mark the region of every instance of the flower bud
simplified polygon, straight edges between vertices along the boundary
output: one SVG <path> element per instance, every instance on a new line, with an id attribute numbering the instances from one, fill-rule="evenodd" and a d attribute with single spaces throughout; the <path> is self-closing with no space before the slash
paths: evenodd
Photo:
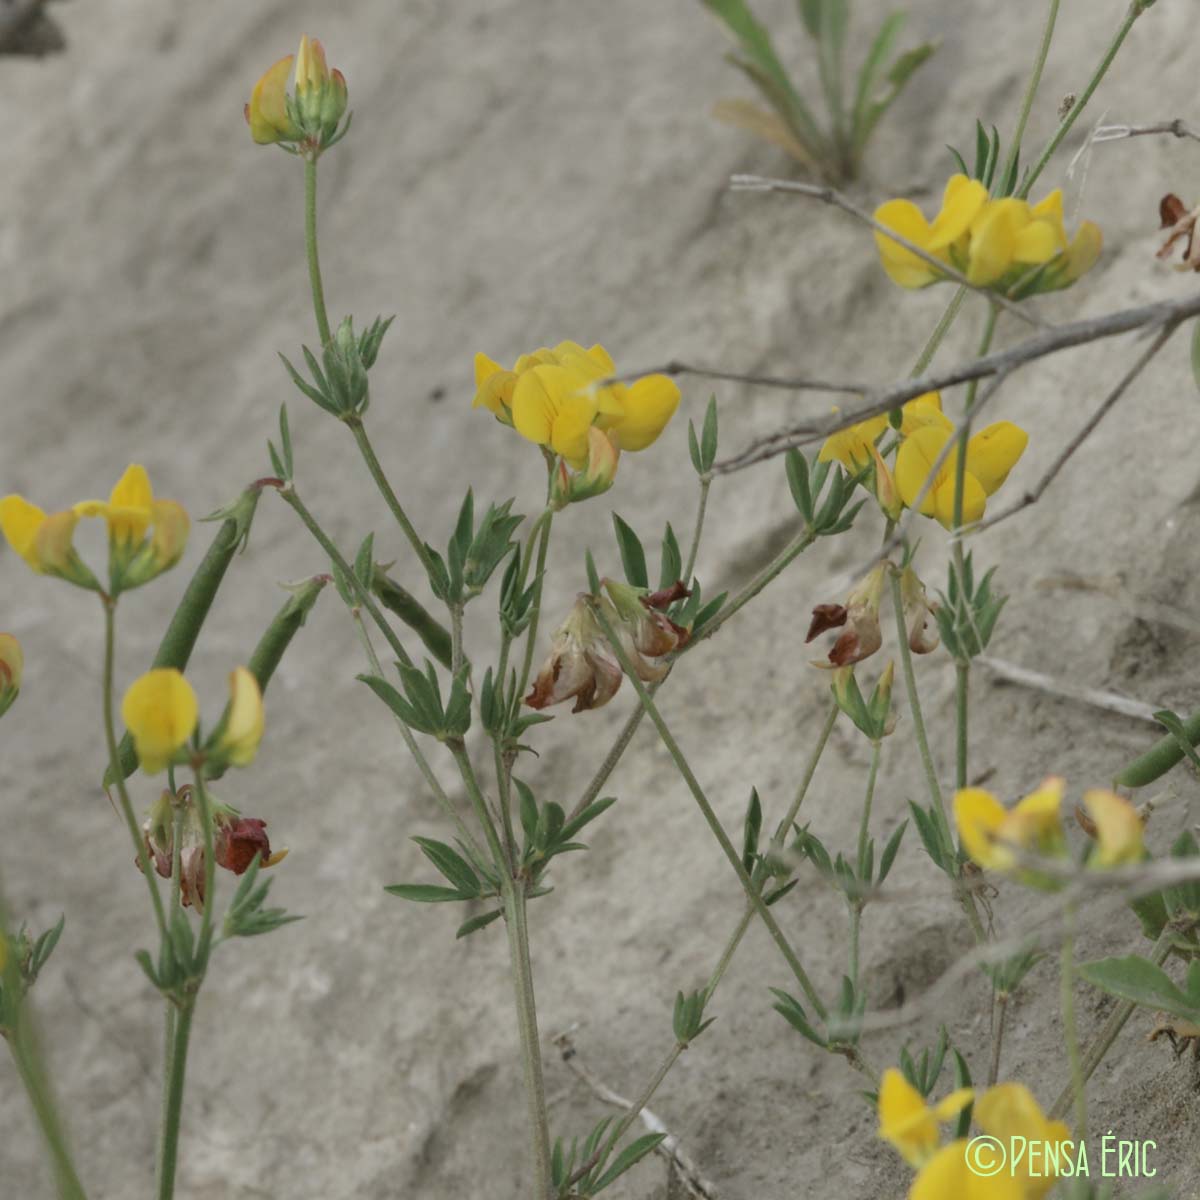
<path id="1" fill-rule="evenodd" d="M 878 503 L 885 516 L 892 521 L 898 521 L 904 506 L 900 497 L 893 474 L 880 454 L 876 445 L 871 441 L 869 448 L 874 467 L 874 492 Z"/>
<path id="2" fill-rule="evenodd" d="M 552 501 L 559 509 L 570 503 L 585 500 L 604 493 L 613 486 L 620 453 L 616 440 L 612 434 L 591 425 L 588 430 L 588 456 L 586 466 L 579 472 L 569 473 L 565 461 L 560 461 L 552 479 Z"/>
<path id="3" fill-rule="evenodd" d="M 303 135 L 303 131 L 288 111 L 287 83 L 295 57 L 290 55 L 279 60 L 263 74 L 253 89 L 251 98 L 244 110 L 253 140 L 259 144 L 298 141 Z"/>
<path id="4" fill-rule="evenodd" d="M 21 645 L 14 635 L 0 632 L 0 717 L 9 709 L 18 696 L 22 680 L 23 666 L 23 655 Z"/>
<path id="5" fill-rule="evenodd" d="M 260 687 L 254 675 L 245 667 L 237 667 L 229 677 L 231 697 L 225 716 L 212 742 L 210 754 L 233 766 L 247 766 L 253 761 L 264 731 L 265 716 Z"/>
<path id="6" fill-rule="evenodd" d="M 676 589 L 669 589 L 662 593 L 649 594 L 643 589 L 606 579 L 601 582 L 611 598 L 620 624 L 627 633 L 637 654 L 657 658 L 681 648 L 690 639 L 689 631 L 671 621 L 662 609 L 681 596 Z"/>

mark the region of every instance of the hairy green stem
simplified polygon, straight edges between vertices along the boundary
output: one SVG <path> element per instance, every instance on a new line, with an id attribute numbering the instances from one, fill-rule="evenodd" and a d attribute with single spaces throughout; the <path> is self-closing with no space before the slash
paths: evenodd
<path id="1" fill-rule="evenodd" d="M 1065 915 L 1065 926 L 1061 959 L 1060 995 L 1063 1025 L 1071 1076 L 1071 1089 L 1074 1097 L 1077 1124 L 1074 1132 L 1076 1141 L 1083 1143 L 1087 1136 L 1087 1111 L 1085 1082 L 1076 1023 L 1074 993 L 1074 939 L 1075 914 L 1073 905 L 1068 905 Z"/>
<path id="2" fill-rule="evenodd" d="M 705 475 L 700 478 L 699 499 L 693 533 L 685 566 L 682 577 L 683 582 L 690 587 L 697 558 L 706 515 L 708 498 L 712 480 L 711 475 Z"/>
<path id="3" fill-rule="evenodd" d="M 529 1116 L 531 1143 L 535 1174 L 534 1200 L 548 1200 L 552 1197 L 550 1145 L 547 1111 L 529 944 L 526 902 L 523 883 L 506 876 L 504 884 L 504 910 L 507 929 Z"/>
<path id="4" fill-rule="evenodd" d="M 318 252 L 317 229 L 317 159 L 311 155 L 305 158 L 305 242 L 313 307 L 322 347 L 328 345 L 332 339 L 326 308 Z"/>
<path id="5" fill-rule="evenodd" d="M 180 1005 L 167 1072 L 167 1097 L 162 1128 L 158 1166 L 158 1200 L 172 1200 L 174 1193 L 179 1135 L 188 1051 L 195 998 L 190 994 Z"/>
<path id="6" fill-rule="evenodd" d="M 1035 97 L 1039 88 L 1046 60 L 1053 36 L 1060 4 L 1060 0 L 1050 0 L 1042 38 L 1029 82 L 1027 86 L 1017 123 L 1011 138 L 1007 157 L 1000 178 L 1005 180 L 1013 170 L 1018 160 L 1021 144 Z"/>
<path id="7" fill-rule="evenodd" d="M 347 422 L 370 474 L 391 513 L 415 552 L 428 578 L 433 579 L 432 562 L 427 549 L 397 497 L 377 456 L 365 427 L 359 418 Z"/>
<path id="8" fill-rule="evenodd" d="M 998 990 L 995 1000 L 995 1020 L 987 1085 L 990 1088 L 996 1084 L 999 1074 L 999 1070 L 1007 1010 L 1008 994 Z"/>
<path id="9" fill-rule="evenodd" d="M 881 752 L 881 742 L 873 739 L 871 757 L 857 843 L 857 854 L 858 868 L 861 874 L 865 868 L 869 836 L 869 825 Z"/>
<path id="10" fill-rule="evenodd" d="M 1100 62 L 1088 82 L 1082 94 L 1078 96 L 1030 171 L 1017 193 L 1018 198 L 1027 198 L 1034 184 L 1059 146 L 1086 106 L 1110 67 L 1133 25 L 1147 6 L 1146 0 L 1131 0 L 1130 7 Z"/>
<path id="11" fill-rule="evenodd" d="M 103 674 L 103 721 L 109 757 L 110 771 L 118 793 L 120 808 L 135 848 L 135 856 L 147 884 L 160 936 L 166 937 L 166 926 L 163 904 L 145 842 L 135 818 L 124 775 L 120 767 L 120 758 L 115 732 L 113 693 L 115 665 L 115 598 L 103 596 L 105 622 L 105 644 Z"/>
<path id="12" fill-rule="evenodd" d="M 543 584 L 554 510 L 547 508 L 539 520 L 540 528 L 534 584 L 534 592 L 529 623 L 525 636 L 525 646 L 521 671 L 514 696 L 514 707 L 520 704 L 531 673 L 542 604 Z"/>
<path id="13" fill-rule="evenodd" d="M 1098 1035 L 1082 1055 L 1081 1083 L 1085 1084 L 1100 1064 L 1137 1007 L 1133 1002 L 1122 1001 L 1114 1010 Z M 1161 966 L 1170 954 L 1173 934 L 1165 929 L 1156 940 L 1149 959 L 1157 966 Z M 1076 1091 L 1076 1084 L 1074 1078 L 1060 1094 L 1049 1111 L 1050 1118 L 1060 1118 L 1065 1114 L 1071 1103 Z"/>
<path id="14" fill-rule="evenodd" d="M 604 632 L 614 654 L 637 692 L 641 702 L 699 807 L 705 820 L 740 881 L 748 899 L 763 922 L 791 970 L 797 982 L 820 1017 L 825 1019 L 826 1011 L 798 956 L 766 905 L 695 776 L 684 754 L 671 733 L 648 690 L 637 674 L 608 619 L 598 607 L 592 605 L 593 616 Z"/>

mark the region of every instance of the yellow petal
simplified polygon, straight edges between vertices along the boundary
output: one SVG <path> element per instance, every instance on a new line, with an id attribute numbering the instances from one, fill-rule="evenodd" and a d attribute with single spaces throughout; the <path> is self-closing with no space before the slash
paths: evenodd
<path id="1" fill-rule="evenodd" d="M 1066 251 L 1066 279 L 1072 282 L 1091 269 L 1099 259 L 1103 241 L 1101 230 L 1092 221 L 1083 221 Z"/>
<path id="2" fill-rule="evenodd" d="M 657 440 L 674 414 L 680 401 L 680 390 L 672 379 L 662 374 L 640 378 L 627 389 L 624 416 L 611 424 L 610 429 L 615 433 L 620 448 L 625 451 L 637 451 L 645 448 Z"/>
<path id="3" fill-rule="evenodd" d="M 501 420 L 508 422 L 508 410 L 511 406 L 513 393 L 518 376 L 514 372 L 505 370 L 485 354 L 479 353 L 475 356 L 474 370 L 477 390 L 472 407 L 485 407 Z"/>
<path id="4" fill-rule="evenodd" d="M 920 1094 L 896 1068 L 889 1068 L 883 1074 L 878 1095 L 879 1136 L 892 1143 L 909 1164 L 917 1167 L 936 1149 L 938 1138 L 937 1122 Z"/>
<path id="5" fill-rule="evenodd" d="M 1110 791 L 1097 789 L 1084 792 L 1083 801 L 1096 826 L 1098 845 L 1090 860 L 1091 865 L 1102 867 L 1141 861 L 1145 854 L 1143 839 L 1143 823 L 1133 805 L 1120 796 Z"/>
<path id="6" fill-rule="evenodd" d="M 902 409 L 901 434 L 908 437 L 918 429 L 928 425 L 950 431 L 953 427 L 952 423 L 942 412 L 940 392 L 934 391 L 919 396 L 905 404 Z"/>
<path id="7" fill-rule="evenodd" d="M 1070 1131 L 1063 1122 L 1047 1120 L 1029 1089 L 1020 1083 L 1011 1082 L 998 1085 L 990 1089 L 977 1101 L 974 1116 L 985 1133 L 996 1138 L 1006 1147 L 1015 1139 L 1022 1139 L 1031 1146 L 1036 1143 L 1057 1145 L 1070 1139 Z M 1039 1173 L 1031 1177 L 1027 1170 L 1028 1159 L 1017 1168 L 1014 1181 L 1021 1186 L 1021 1194 L 1028 1200 L 1038 1200 L 1053 1187 L 1056 1181 L 1052 1161 L 1045 1153 L 1035 1160 Z"/>
<path id="8" fill-rule="evenodd" d="M 16 494 L 10 494 L 0 500 L 0 526 L 7 541 L 33 570 L 40 572 L 44 569 L 37 555 L 35 545 L 37 532 L 46 519 L 45 511 Z"/>
<path id="9" fill-rule="evenodd" d="M 152 515 L 153 493 L 148 475 L 144 467 L 139 464 L 130 464 L 112 490 L 106 514 L 111 539 L 120 542 L 139 543 L 144 537 L 149 527 Z"/>
<path id="10" fill-rule="evenodd" d="M 1026 1191 L 1021 1181 L 1013 1177 L 1006 1165 L 1000 1165 L 1000 1155 L 1008 1152 L 1007 1144 L 995 1148 L 977 1143 L 968 1151 L 967 1139 L 957 1139 L 944 1147 L 931 1157 L 915 1179 L 908 1194 L 908 1200 L 1025 1200 Z M 967 1160 L 968 1152 L 981 1157 L 971 1159 L 978 1169 L 973 1171 Z M 997 1165 L 999 1169 L 990 1175 L 981 1173 Z"/>
<path id="11" fill-rule="evenodd" d="M 934 516 L 947 529 L 955 528 L 955 510 L 956 476 L 948 472 L 937 484 L 933 490 Z M 976 478 L 968 472 L 964 474 L 961 512 L 962 524 L 966 525 L 977 521 L 983 516 L 986 505 L 986 494 Z"/>
<path id="12" fill-rule="evenodd" d="M 182 555 L 186 545 L 190 528 L 190 519 L 185 509 L 175 501 L 155 501 L 152 508 L 152 515 L 154 530 L 152 540 L 152 551 L 157 569 L 163 571 L 174 565 Z"/>
<path id="13" fill-rule="evenodd" d="M 277 62 L 265 72 L 254 87 L 250 101 L 246 108 L 246 114 L 253 140 L 261 145 L 299 136 L 301 132 L 287 115 L 286 102 L 286 89 L 294 57 L 290 55 Z"/>
<path id="14" fill-rule="evenodd" d="M 954 799 L 954 815 L 961 843 L 973 860 L 982 867 L 1000 870 L 1011 868 L 1016 859 L 1011 850 L 997 843 L 996 839 L 1008 815 L 1003 805 L 990 793 L 982 789 L 968 788 L 957 792 Z"/>
<path id="15" fill-rule="evenodd" d="M 575 470 L 585 469 L 589 451 L 589 436 L 596 414 L 595 398 L 584 394 L 576 393 L 567 396 L 563 401 L 554 420 L 550 442 L 551 449 L 560 456 Z"/>
<path id="16" fill-rule="evenodd" d="M 7 633 L 0 633 L 0 705 L 3 705 L 3 693 L 19 691 L 21 685 L 23 672 L 23 654 L 21 644 L 15 636 Z"/>
<path id="17" fill-rule="evenodd" d="M 902 287 L 921 288 L 936 281 L 940 276 L 930 264 L 877 229 L 874 235 L 882 266 L 892 280 Z M 918 207 L 907 200 L 898 199 L 889 201 L 877 208 L 874 215 L 877 222 L 924 249 L 931 235 L 931 228 Z"/>
<path id="18" fill-rule="evenodd" d="M 191 686 L 177 669 L 157 668 L 143 675 L 130 686 L 122 700 L 121 715 L 133 737 L 138 757 L 146 774 L 152 774 L 165 768 L 191 736 L 198 721 L 198 708 L 195 694 Z"/>
<path id="19" fill-rule="evenodd" d="M 303 35 L 296 58 L 296 93 L 319 88 L 325 83 L 329 76 L 325 54 L 321 42 Z"/>
<path id="20" fill-rule="evenodd" d="M 533 365 L 521 372 L 518 359 L 518 378 L 513 392 L 512 413 L 514 426 L 521 435 L 538 444 L 549 445 L 554 422 L 565 396 L 575 388 L 575 378 L 561 367 L 548 365 Z"/>
<path id="21" fill-rule="evenodd" d="M 917 429 L 901 442 L 895 463 L 895 477 L 900 496 L 906 506 L 911 507 L 931 473 L 933 465 L 949 438 L 949 431 L 932 426 L 926 426 Z M 935 515 L 935 492 L 947 479 L 951 479 L 957 451 L 952 451 L 940 468 L 920 508 L 922 515 Z"/>
<path id="22" fill-rule="evenodd" d="M 1016 238 L 1018 230 L 1027 220 L 1024 202 L 1009 198 L 988 202 L 971 228 L 968 254 L 967 279 L 975 287 L 985 287 L 997 281 L 1008 272 L 1015 262 Z"/>
<path id="23" fill-rule="evenodd" d="M 67 575 L 73 574 L 72 565 L 76 559 L 73 543 L 73 537 L 78 518 L 72 510 L 52 514 L 43 521 L 36 531 L 34 552 L 39 562 L 41 571 Z"/>
<path id="24" fill-rule="evenodd" d="M 1056 229 L 1048 220 L 1033 220 L 1016 231 L 1013 243 L 1014 258 L 1016 262 L 1029 265 L 1037 265 L 1050 261 L 1063 249 L 1063 243 Z"/>
<path id="25" fill-rule="evenodd" d="M 1060 813 L 1064 781 L 1057 777 L 1049 777 L 1034 791 L 1020 801 L 1007 816 L 1000 836 L 1010 843 L 1044 853 L 1054 853 L 1064 844 Z"/>
<path id="26" fill-rule="evenodd" d="M 474 359 L 474 373 L 476 388 L 480 388 L 488 378 L 504 369 L 500 365 L 483 352 L 476 352 Z"/>
<path id="27" fill-rule="evenodd" d="M 1043 200 L 1032 206 L 1031 213 L 1032 217 L 1048 220 L 1055 229 L 1061 247 L 1066 245 L 1066 238 L 1063 214 L 1063 198 L 1061 190 L 1056 188 L 1047 195 Z"/>
<path id="28" fill-rule="evenodd" d="M 987 496 L 992 495 L 1004 482 L 1010 472 L 1022 455 L 1028 443 L 1028 434 L 1013 423 L 1005 421 L 992 424 L 970 438 L 967 445 L 966 468 L 979 482 Z"/>
<path id="29" fill-rule="evenodd" d="M 224 729 L 215 748 L 231 765 L 244 766 L 253 761 L 264 731 L 265 716 L 260 687 L 254 675 L 246 667 L 238 667 L 230 675 L 231 698 Z"/>
<path id="30" fill-rule="evenodd" d="M 965 234 L 988 200 L 988 192 L 982 183 L 957 173 L 947 183 L 944 193 L 942 207 L 932 226 L 926 247 L 932 251 L 946 248 Z"/>

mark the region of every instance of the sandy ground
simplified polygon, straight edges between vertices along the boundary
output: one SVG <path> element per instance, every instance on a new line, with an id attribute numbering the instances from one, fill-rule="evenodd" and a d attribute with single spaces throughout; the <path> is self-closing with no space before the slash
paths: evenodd
<path id="1" fill-rule="evenodd" d="M 309 29 L 349 77 L 355 130 L 324 164 L 323 249 L 332 311 L 398 314 L 374 376 L 372 430 L 417 525 L 442 541 L 469 480 L 479 497 L 538 504 L 537 457 L 469 406 L 474 350 L 501 358 L 566 337 L 605 343 L 624 366 L 680 357 L 731 367 L 890 379 L 906 370 L 948 293 L 900 294 L 879 272 L 869 240 L 843 216 L 788 198 L 728 194 L 731 171 L 785 172 L 787 162 L 710 119 L 711 103 L 745 87 L 720 61 L 725 37 L 692 0 L 565 5 L 542 0 L 170 4 L 62 5 L 65 55 L 0 62 L 6 165 L 0 185 L 0 354 L 4 379 L 0 485 L 55 507 L 106 490 L 128 460 L 144 461 L 163 492 L 204 514 L 267 469 L 264 445 L 280 401 L 290 401 L 302 491 L 345 547 L 375 529 L 382 557 L 409 560 L 340 428 L 291 392 L 274 354 L 309 339 L 298 165 L 249 141 L 239 110 L 255 77 Z M 254 769 L 227 777 L 220 796 L 267 821 L 291 852 L 273 895 L 308 920 L 279 935 L 222 949 L 199 1004 L 179 1182 L 180 1197 L 520 1197 L 525 1158 L 524 1109 L 501 931 L 454 942 L 459 913 L 400 904 L 381 885 L 428 874 L 410 836 L 443 829 L 384 712 L 360 684 L 354 633 L 330 591 L 284 663 L 269 695 L 269 733 Z M 160 1006 L 131 957 L 153 934 L 124 831 L 94 784 L 103 751 L 97 717 L 100 613 L 84 593 L 32 576 L 4 550 L 0 622 L 25 642 L 27 692 L 4 724 L 3 859 L 9 903 L 38 927 L 67 913 L 61 948 L 36 991 L 61 1097 L 93 1197 L 145 1197 L 152 1183 L 160 1045 Z M 982 538 L 976 552 L 1013 596 L 991 652 L 1075 681 L 1190 710 L 1199 624 L 1189 586 L 1197 564 L 1196 391 L 1178 338 L 1034 509 Z M 607 790 L 621 798 L 532 913 L 534 957 L 554 1130 L 582 1134 L 603 1111 L 559 1061 L 549 1036 L 570 1026 L 582 1060 L 611 1087 L 633 1095 L 669 1045 L 672 996 L 705 981 L 738 910 L 737 885 L 652 730 L 642 730 Z M 795 1035 L 770 1009 L 766 988 L 789 980 L 768 939 L 755 927 L 712 1005 L 718 1021 L 669 1077 L 652 1105 L 726 1198 L 896 1197 L 909 1174 L 875 1135 L 857 1076 Z M 752 782 L 776 820 L 816 734 L 827 686 L 800 642 L 808 610 L 878 534 L 866 528 L 832 550 L 816 549 L 671 679 L 662 707 L 726 822 L 738 824 Z M 944 142 L 967 143 L 976 114 L 1010 128 L 1043 6 L 912 0 L 911 32 L 943 43 L 882 129 L 864 196 L 933 195 L 949 168 Z M 1166 189 L 1196 199 L 1200 156 L 1189 143 L 1147 138 L 1105 146 L 1066 184 L 1069 202 L 1104 225 L 1106 255 L 1084 286 L 1041 307 L 1059 320 L 1187 293 L 1189 282 L 1153 262 L 1157 201 Z M 1008 798 L 1057 771 L 1078 790 L 1101 782 L 1154 734 L 1148 726 L 980 679 L 972 767 Z M 1158 1176 L 1178 1198 L 1198 1196 L 1195 1068 L 1141 1042 L 1149 1020 L 1136 1019 L 1090 1086 L 1094 1129 L 1158 1141 Z M 643 531 L 690 529 L 694 500 L 683 418 L 701 415 L 709 389 L 687 382 L 683 415 L 655 448 L 623 463 L 616 491 L 560 520 L 549 587 L 550 622 L 581 584 L 584 545 L 615 570 L 607 512 L 615 506 Z M 209 713 L 281 598 L 275 583 L 325 569 L 320 554 L 284 507 L 268 498 L 208 626 L 192 676 Z M 867 911 L 864 976 L 879 1007 L 921 994 L 970 944 L 965 928 L 910 831 L 896 870 L 920 895 Z M 1140 22 L 1087 119 L 1197 118 L 1189 5 L 1163 0 Z M 1000 405 L 1033 434 L 1012 489 L 1032 482 L 1134 352 L 1126 339 L 1061 357 L 1017 378 Z M 718 482 L 698 572 L 713 587 L 747 578 L 794 525 L 779 463 Z M 1049 1103 L 1065 1081 L 1054 964 L 1043 963 L 1015 1004 L 1002 1069 Z M 629 688 L 605 711 L 548 725 L 522 770 L 541 796 L 574 800 L 635 700 Z M 1123 0 L 1064 5 L 1030 144 L 1048 135 L 1062 94 L 1080 88 L 1126 8 Z M 844 967 L 843 905 L 809 871 L 778 913 L 820 986 L 831 990 Z M 866 744 L 839 727 L 806 810 L 827 845 L 849 847 L 857 818 Z M 32 1123 L 10 1067 L 0 1065 L 0 1193 L 15 1200 L 52 1194 Z M 209 533 L 201 526 L 175 575 L 122 604 L 120 686 L 140 672 Z M 824 401 L 719 387 L 726 450 Z M 874 828 L 883 838 L 923 792 L 905 720 L 884 757 Z M 982 1075 L 988 1050 L 988 991 L 977 976 L 932 1008 Z M 949 775 L 952 667 L 944 654 L 919 664 L 944 778 Z M 1083 923 L 1082 958 L 1145 948 L 1131 917 Z M 1182 773 L 1151 828 L 1159 849 L 1187 822 L 1195 787 Z M 668 1196 L 664 1163 L 653 1159 L 612 1190 L 613 1200 Z M 942 351 L 946 363 L 970 349 L 982 314 L 971 308 Z M 1007 886 L 994 903 L 1001 928 L 1018 927 L 1029 900 Z M 911 1026 L 870 1037 L 872 1060 L 892 1063 Z M 941 583 L 942 539 L 932 528 L 922 550 L 931 583 Z M 1109 1011 L 1102 996 L 1080 989 L 1084 1034 Z M 761 5 L 790 29 L 790 5 Z M 484 647 L 483 604 L 468 632 Z M 886 5 L 856 5 L 873 26 Z"/>

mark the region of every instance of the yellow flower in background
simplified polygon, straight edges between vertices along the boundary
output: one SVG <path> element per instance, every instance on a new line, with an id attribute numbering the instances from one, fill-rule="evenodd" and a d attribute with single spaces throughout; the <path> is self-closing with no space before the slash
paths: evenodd
<path id="1" fill-rule="evenodd" d="M 916 205 L 904 199 L 889 200 L 875 211 L 876 221 L 960 273 L 975 287 L 990 288 L 1015 298 L 1067 287 L 1093 266 L 1099 257 L 1102 241 L 1099 228 L 1089 221 L 1082 222 L 1073 239 L 1069 239 L 1065 228 L 1061 190 L 1056 189 L 1035 205 L 1016 197 L 990 198 L 982 183 L 957 173 L 948 181 L 939 214 L 931 224 Z M 874 234 L 882 265 L 892 281 L 908 289 L 921 288 L 949 277 L 945 273 L 879 230 Z"/>
<path id="2" fill-rule="evenodd" d="M 1135 807 L 1122 797 L 1111 791 L 1097 789 L 1084 792 L 1083 803 L 1096 829 L 1096 845 L 1089 859 L 1089 865 L 1101 868 L 1142 861 L 1145 856 L 1143 837 L 1143 823 Z"/>
<path id="3" fill-rule="evenodd" d="M 987 500 L 1004 482 L 1026 448 L 1029 436 L 1012 422 L 997 422 L 971 437 L 967 444 L 963 492 L 962 519 L 964 523 L 976 522 L 983 516 Z M 895 467 L 896 483 L 905 505 L 911 507 L 931 474 L 935 462 L 951 436 L 951 428 L 930 424 L 917 429 L 900 444 Z M 936 518 L 946 529 L 953 528 L 958 449 L 954 448 L 938 470 L 920 508 L 922 514 Z"/>
<path id="4" fill-rule="evenodd" d="M 955 819 L 962 845 L 977 864 L 987 869 L 1010 871 L 1017 867 L 1018 853 L 1023 851 L 1049 855 L 1059 854 L 1065 845 L 1060 815 L 1063 779 L 1051 776 L 1036 790 L 1024 798 L 1013 809 L 1006 809 L 990 792 L 976 788 L 962 789 L 956 793 L 954 801 Z"/>
<path id="5" fill-rule="evenodd" d="M 872 459 L 871 449 L 890 425 L 886 414 L 873 417 L 835 433 L 825 440 L 818 454 L 818 461 L 839 461 L 849 472 L 856 472 Z M 902 407 L 901 435 L 906 436 L 923 427 L 943 428 L 948 431 L 953 429 L 952 423 L 942 414 L 940 393 L 935 391 L 917 396 Z"/>
<path id="6" fill-rule="evenodd" d="M 117 544 L 140 542 L 144 537 L 151 523 L 154 500 L 151 484 L 144 467 L 139 464 L 131 464 L 114 486 L 107 502 L 94 500 L 78 502 L 73 509 L 79 517 L 103 517 L 108 524 L 110 540 Z"/>
<path id="7" fill-rule="evenodd" d="M 969 1088 L 959 1089 L 951 1093 L 935 1106 L 930 1107 L 917 1089 L 896 1068 L 888 1068 L 883 1075 L 878 1095 L 879 1136 L 892 1144 L 911 1166 L 920 1166 L 936 1152 L 939 1140 L 938 1123 L 952 1120 L 972 1101 L 973 1093 Z"/>
<path id="8" fill-rule="evenodd" d="M 981 1128 L 1007 1148 L 1014 1143 L 1032 1146 L 1059 1145 L 1070 1140 L 1070 1130 L 1063 1122 L 1047 1119 L 1030 1090 L 1021 1083 L 1011 1082 L 993 1086 L 977 1101 L 974 1116 Z M 1027 1200 L 1039 1200 L 1054 1187 L 1058 1177 L 1051 1160 L 1044 1154 L 1037 1158 L 1026 1156 L 1020 1164 L 1011 1164 L 1007 1172 L 1022 1189 L 1019 1194 Z"/>
<path id="9" fill-rule="evenodd" d="M 172 668 L 156 668 L 143 675 L 130 686 L 122 700 L 121 715 L 134 740 L 136 753 L 144 771 L 152 775 L 165 768 L 190 738 L 196 727 L 198 719 L 197 699 L 191 686 L 180 672 Z"/>
<path id="10" fill-rule="evenodd" d="M 23 654 L 21 645 L 15 636 L 7 633 L 0 633 L 0 717 L 4 714 L 17 699 L 21 686 L 23 671 Z"/>
<path id="11" fill-rule="evenodd" d="M 253 139 L 258 145 L 297 140 L 303 133 L 287 112 L 287 85 L 295 55 L 289 55 L 272 65 L 255 84 L 250 101 L 245 107 L 245 115 Z"/>
<path id="12" fill-rule="evenodd" d="M 1000 1149 L 982 1144 L 983 1159 L 976 1158 L 978 1143 L 971 1147 L 973 1165 L 967 1165 L 968 1139 L 962 1138 L 953 1141 L 937 1151 L 921 1169 L 908 1193 L 908 1200 L 1027 1200 L 1028 1193 L 1020 1181 L 1011 1174 L 1005 1161 L 994 1174 L 983 1174 L 999 1157 Z M 1009 1148 L 1005 1145 L 1003 1151 L 1006 1156 Z"/>
<path id="13" fill-rule="evenodd" d="M 231 674 L 229 679 L 231 696 L 226 719 L 213 748 L 215 753 L 233 766 L 247 766 L 253 761 L 264 732 L 265 716 L 260 687 L 254 675 L 246 667 L 238 667 Z"/>
<path id="14" fill-rule="evenodd" d="M 597 382 L 616 373 L 613 361 L 601 345 L 588 349 L 568 340 L 551 349 L 544 348 L 520 357 L 510 371 L 480 352 L 475 359 L 476 394 L 473 406 L 486 408 L 502 422 L 513 425 L 522 436 L 551 450 L 575 470 L 585 469 L 589 454 L 589 431 L 593 426 L 610 435 L 616 449 L 634 452 L 648 447 L 661 435 L 677 408 L 681 396 L 677 385 L 665 375 L 648 375 L 629 385 L 619 383 L 601 387 Z"/>

